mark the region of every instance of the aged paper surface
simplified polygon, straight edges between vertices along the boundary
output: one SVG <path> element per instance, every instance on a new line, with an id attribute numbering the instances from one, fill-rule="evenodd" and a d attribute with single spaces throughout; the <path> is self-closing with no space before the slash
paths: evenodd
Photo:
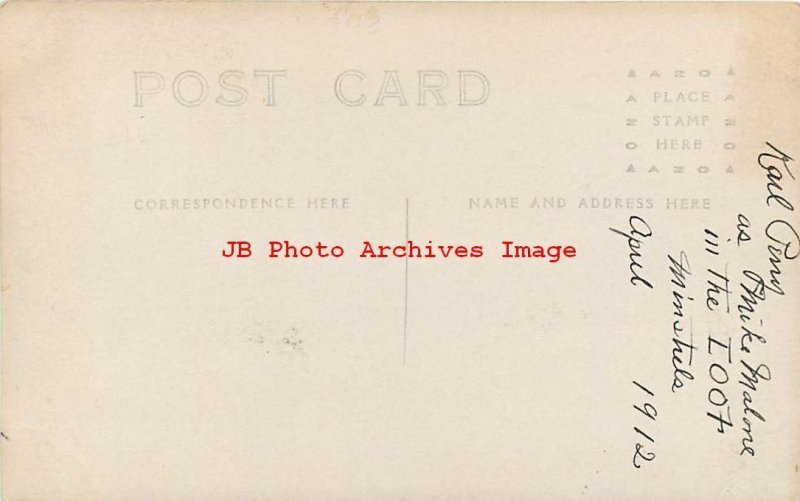
<path id="1" fill-rule="evenodd" d="M 629 500 L 800 499 L 800 320 L 798 268 L 800 113 L 800 6 L 789 4 L 376 4 L 13 2 L 0 9 L 0 155 L 2 210 L 2 478 L 4 500 L 423 500 L 580 499 Z"/>

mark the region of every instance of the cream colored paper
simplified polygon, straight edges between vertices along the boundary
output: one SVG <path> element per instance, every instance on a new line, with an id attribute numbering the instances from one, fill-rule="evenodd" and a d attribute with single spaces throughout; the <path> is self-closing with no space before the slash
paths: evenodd
<path id="1" fill-rule="evenodd" d="M 2 207 L 2 478 L 4 500 L 398 500 L 510 499 L 690 500 L 800 499 L 798 210 L 800 197 L 800 7 L 790 4 L 292 4 L 268 2 L 11 2 L 0 9 L 0 156 Z M 269 258 L 270 241 L 342 246 L 342 258 Z M 482 257 L 402 258 L 406 242 L 481 248 Z M 504 241 L 552 250 L 561 258 L 502 258 Z M 360 258 L 365 243 L 391 246 L 401 257 Z M 251 257 L 225 257 L 230 241 L 249 241 Z"/>

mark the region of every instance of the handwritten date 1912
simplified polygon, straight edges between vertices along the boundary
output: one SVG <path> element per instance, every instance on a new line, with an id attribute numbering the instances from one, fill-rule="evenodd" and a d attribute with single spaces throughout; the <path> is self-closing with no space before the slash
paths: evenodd
<path id="1" fill-rule="evenodd" d="M 647 440 L 649 444 L 637 441 L 635 445 L 634 455 L 632 459 L 633 466 L 637 469 L 641 468 L 643 462 L 649 462 L 655 459 L 655 454 L 652 450 L 648 450 L 649 447 L 655 444 L 655 439 L 649 434 L 644 431 L 637 426 L 634 426 L 634 431 L 641 437 Z M 645 401 L 640 406 L 635 404 L 633 407 L 644 416 L 654 422 L 656 421 L 657 409 L 652 403 Z M 655 396 L 653 392 L 646 387 L 636 381 L 632 382 L 640 390 L 651 398 Z"/>

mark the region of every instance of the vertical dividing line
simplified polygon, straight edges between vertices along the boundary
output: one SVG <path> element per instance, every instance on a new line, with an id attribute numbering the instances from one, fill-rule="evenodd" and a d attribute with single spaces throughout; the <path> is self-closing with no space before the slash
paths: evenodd
<path id="1" fill-rule="evenodd" d="M 407 351 L 407 338 L 408 316 L 408 253 L 406 253 L 405 259 L 404 294 L 403 334 L 403 365 L 406 365 Z M 405 244 L 407 244 L 409 237 L 409 199 L 405 197 Z"/>

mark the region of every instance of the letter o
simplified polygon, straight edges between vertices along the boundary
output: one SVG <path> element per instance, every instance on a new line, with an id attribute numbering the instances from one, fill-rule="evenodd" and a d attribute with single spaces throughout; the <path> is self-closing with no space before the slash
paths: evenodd
<path id="1" fill-rule="evenodd" d="M 723 392 L 717 388 L 712 388 L 708 394 L 708 401 L 714 405 L 720 407 L 727 404 L 728 400 Z M 717 402 L 711 395 L 718 395 L 722 398 L 722 402 Z"/>
<path id="2" fill-rule="evenodd" d="M 183 106 L 192 107 L 198 106 L 204 102 L 208 93 L 208 84 L 204 77 L 198 72 L 191 70 L 187 70 L 177 75 L 173 82 L 172 89 L 175 100 Z M 200 87 L 200 94 L 196 99 L 190 100 L 183 96 L 181 89 L 183 81 L 190 78 L 196 79 Z"/>
<path id="3" fill-rule="evenodd" d="M 718 384 L 725 384 L 729 381 L 729 377 L 726 369 L 719 364 L 714 362 L 709 368 L 709 374 L 713 381 Z M 715 375 L 714 371 L 715 367 L 720 371 L 724 379 L 718 379 Z"/>

